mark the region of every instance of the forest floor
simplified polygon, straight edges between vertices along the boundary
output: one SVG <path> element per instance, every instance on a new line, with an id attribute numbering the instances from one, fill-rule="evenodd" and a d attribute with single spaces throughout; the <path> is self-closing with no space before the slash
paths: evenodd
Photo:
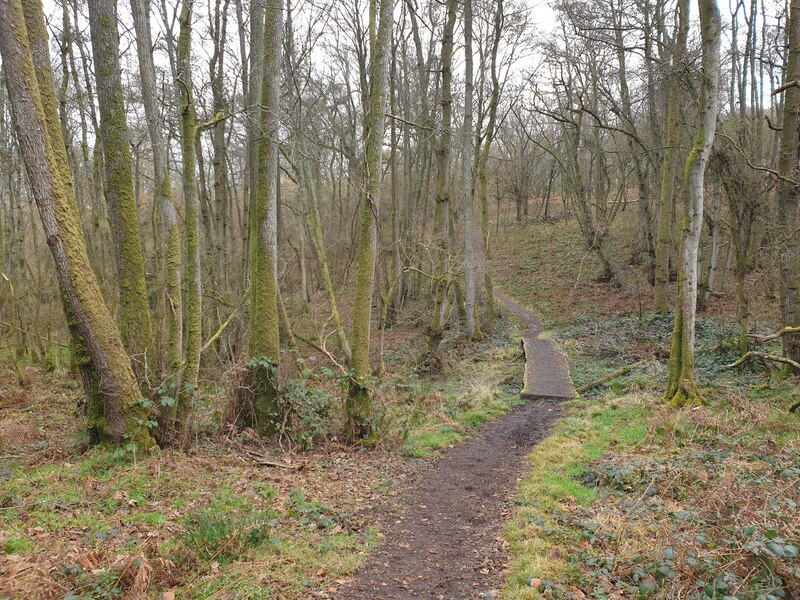
<path id="1" fill-rule="evenodd" d="M 422 477 L 435 470 L 440 452 L 471 438 L 485 425 L 519 406 L 523 364 L 515 325 L 501 322 L 481 344 L 467 344 L 448 332 L 444 356 L 444 371 L 433 376 L 416 373 L 415 364 L 426 343 L 419 333 L 421 312 L 407 311 L 408 317 L 387 332 L 384 357 L 389 374 L 380 385 L 381 434 L 369 447 L 357 448 L 335 441 L 342 429 L 340 405 L 324 405 L 311 425 L 328 427 L 320 436 L 262 441 L 252 431 L 236 431 L 224 425 L 226 389 L 207 383 L 197 401 L 203 418 L 189 453 L 165 450 L 150 456 L 129 458 L 103 448 L 88 448 L 81 433 L 80 386 L 63 363 L 45 367 L 9 361 L 0 368 L 0 598 L 95 600 L 111 598 L 332 598 L 385 536 L 386 516 L 397 512 Z M 335 398 L 336 377 L 327 382 L 320 367 L 320 379 L 306 384 L 312 392 L 321 384 L 326 392 L 315 395 L 294 389 L 292 398 Z M 529 446 L 519 443 L 517 467 Z"/>
<path id="2" fill-rule="evenodd" d="M 757 363 L 735 371 L 722 368 L 738 356 L 735 295 L 729 288 L 713 298 L 698 322 L 697 371 L 706 406 L 676 411 L 662 401 L 672 317 L 650 313 L 651 293 L 640 266 L 628 262 L 635 221 L 622 213 L 609 250 L 618 272 L 612 282 L 597 282 L 598 264 L 585 250 L 573 220 L 507 225 L 496 233 L 492 270 L 506 295 L 539 317 L 567 357 L 576 388 L 624 365 L 637 365 L 629 373 L 557 406 L 520 402 L 523 366 L 517 326 L 505 310 L 491 335 L 477 345 L 461 341 L 455 328 L 446 334 L 444 370 L 433 377 L 415 372 L 416 359 L 424 348 L 425 309 L 408 308 L 386 335 L 385 374 L 378 390 L 382 435 L 368 448 L 355 448 L 335 441 L 342 426 L 334 376 L 316 396 L 308 386 L 294 389 L 292 397 L 314 405 L 307 415 L 318 436 L 264 442 L 248 431 L 234 431 L 224 425 L 226 386 L 208 382 L 198 400 L 203 417 L 190 452 L 165 451 L 132 460 L 109 450 L 87 447 L 81 435 L 80 386 L 63 365 L 0 364 L 0 597 L 84 600 L 115 598 L 345 598 L 359 586 L 359 576 L 387 563 L 397 569 L 380 571 L 384 591 L 415 585 L 395 562 L 392 545 L 404 531 L 438 540 L 432 517 L 439 508 L 425 493 L 444 498 L 476 519 L 454 523 L 453 582 L 477 582 L 471 593 L 511 600 L 546 597 L 787 598 L 800 592 L 800 418 L 785 409 L 798 398 L 798 378 L 780 381 Z M 762 334 L 777 326 L 775 274 L 764 268 L 747 279 L 755 329 Z M 495 458 L 503 454 L 501 474 L 470 489 L 457 476 Z M 429 568 L 440 569 L 449 550 L 418 543 L 430 553 Z M 551 408 L 536 426 L 526 427 L 542 407 Z M 463 599 L 443 589 L 438 597 Z"/>

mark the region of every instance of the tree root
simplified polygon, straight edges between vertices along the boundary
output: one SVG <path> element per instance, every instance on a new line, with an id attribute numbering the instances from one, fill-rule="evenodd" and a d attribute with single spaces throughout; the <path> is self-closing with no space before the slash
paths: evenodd
<path id="1" fill-rule="evenodd" d="M 670 406 L 677 408 L 683 408 L 704 406 L 705 402 L 702 395 L 694 382 L 685 378 L 680 382 L 676 391 L 670 399 Z"/>

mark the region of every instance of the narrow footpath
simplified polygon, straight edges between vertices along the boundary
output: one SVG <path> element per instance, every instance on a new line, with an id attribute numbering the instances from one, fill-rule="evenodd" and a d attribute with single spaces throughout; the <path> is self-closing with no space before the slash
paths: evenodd
<path id="1" fill-rule="evenodd" d="M 542 324 L 536 317 L 503 295 L 497 294 L 511 312 L 528 326 L 523 342 L 526 359 L 525 386 L 521 395 L 530 401 L 483 428 L 474 438 L 445 452 L 429 466 L 410 493 L 403 507 L 380 525 L 385 539 L 370 555 L 361 570 L 332 597 L 343 600 L 389 600 L 417 598 L 443 600 L 491 599 L 495 597 L 507 559 L 502 541 L 502 526 L 511 512 L 512 498 L 518 479 L 525 471 L 525 458 L 534 446 L 547 436 L 552 425 L 564 412 L 557 400 L 575 397 L 565 361 L 552 341 L 540 338 Z"/>

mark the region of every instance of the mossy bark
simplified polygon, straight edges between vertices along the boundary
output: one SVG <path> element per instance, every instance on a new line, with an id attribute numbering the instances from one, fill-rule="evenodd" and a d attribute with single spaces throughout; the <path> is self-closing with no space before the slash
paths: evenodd
<path id="1" fill-rule="evenodd" d="M 370 86 L 368 110 L 366 122 L 366 141 L 364 165 L 364 183 L 360 211 L 359 242 L 356 259 L 357 271 L 352 330 L 352 377 L 346 404 L 351 436 L 356 439 L 370 436 L 373 429 L 371 414 L 372 395 L 366 383 L 370 373 L 369 353 L 372 295 L 373 295 L 377 233 L 376 219 L 379 214 L 382 166 L 382 149 L 385 126 L 385 114 L 388 96 L 389 61 L 393 2 L 389 0 L 379 0 L 377 34 L 371 38 Z"/>
<path id="2" fill-rule="evenodd" d="M 183 386 L 189 391 L 197 385 L 200 360 L 202 328 L 202 284 L 200 254 L 200 209 L 196 177 L 195 145 L 197 128 L 191 71 L 192 0 L 182 0 L 179 22 L 180 28 L 177 49 L 177 80 L 180 96 L 181 152 L 183 164 L 183 187 L 185 218 L 184 266 L 183 271 L 183 299 L 185 307 L 184 332 L 185 350 L 184 357 Z M 188 392 L 186 401 L 179 402 L 177 420 L 183 424 L 190 409 Z"/>
<path id="3" fill-rule="evenodd" d="M 780 225 L 783 244 L 780 259 L 781 287 L 781 313 L 784 326 L 800 326 L 800 237 L 796 232 L 800 219 L 800 188 L 784 180 L 779 181 L 777 221 Z M 779 164 L 779 172 L 785 177 L 798 179 L 800 157 L 800 89 L 793 86 L 787 88 L 784 94 L 783 126 L 780 143 Z M 788 26 L 788 60 L 785 81 L 800 81 L 800 0 L 791 0 Z M 783 355 L 800 363 L 800 334 L 788 334 L 783 336 Z"/>
<path id="4" fill-rule="evenodd" d="M 668 286 L 670 275 L 670 252 L 672 244 L 675 169 L 677 149 L 680 143 L 680 105 L 681 101 L 680 84 L 686 50 L 689 26 L 689 0 L 678 0 L 678 25 L 675 43 L 671 52 L 672 56 L 668 88 L 666 125 L 662 163 L 660 202 L 658 216 L 655 255 L 654 304 L 655 311 L 664 312 L 668 310 Z"/>
<path id="5" fill-rule="evenodd" d="M 95 70 L 96 91 L 100 117 L 99 136 L 102 142 L 105 172 L 105 194 L 110 216 L 120 296 L 120 329 L 124 343 L 133 360 L 134 369 L 141 378 L 148 370 L 148 361 L 154 359 L 152 351 L 152 328 L 137 207 L 135 198 L 129 134 L 126 119 L 119 60 L 119 35 L 117 29 L 117 9 L 115 0 L 88 0 L 89 21 Z"/>
<path id="6" fill-rule="evenodd" d="M 679 279 L 674 328 L 666 397 L 675 406 L 681 406 L 702 403 L 702 397 L 695 383 L 694 372 L 694 346 L 696 315 L 699 243 L 703 220 L 704 196 L 704 175 L 713 144 L 719 103 L 718 95 L 721 27 L 719 11 L 715 0 L 699 0 L 699 8 L 702 44 L 702 78 L 700 104 L 698 116 L 699 124 L 693 146 L 687 159 L 684 178 L 688 197 L 688 213 L 683 235 L 683 261 Z"/>
<path id="7" fill-rule="evenodd" d="M 243 423 L 253 426 L 263 435 L 275 432 L 278 396 L 277 368 L 280 360 L 280 346 L 277 280 L 277 219 L 279 174 L 278 170 L 279 150 L 278 142 L 283 20 L 283 1 L 279 0 L 266 6 L 264 21 L 264 46 L 260 120 L 262 133 L 259 143 L 257 185 L 252 195 L 250 210 L 250 330 L 249 351 L 251 358 L 251 389 L 241 416 Z"/>
<path id="8" fill-rule="evenodd" d="M 129 358 L 125 351 L 120 334 L 102 298 L 96 277 L 90 266 L 72 185 L 66 151 L 59 122 L 49 55 L 48 38 L 40 0 L 7 0 L 0 3 L 0 49 L 19 147 L 49 246 L 54 257 L 59 284 L 71 308 L 67 315 L 72 331 L 78 331 L 94 372 L 84 383 L 91 401 L 97 388 L 103 400 L 102 415 L 96 413 L 98 437 L 115 443 L 125 443 L 139 451 L 148 451 L 154 444 L 147 423 L 147 415 Z"/>

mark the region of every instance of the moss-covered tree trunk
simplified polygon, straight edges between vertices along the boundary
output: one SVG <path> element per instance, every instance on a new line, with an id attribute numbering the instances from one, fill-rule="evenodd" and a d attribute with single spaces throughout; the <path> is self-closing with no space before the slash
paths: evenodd
<path id="1" fill-rule="evenodd" d="M 120 329 L 124 343 L 132 357 L 135 371 L 141 376 L 145 374 L 149 361 L 154 359 L 152 352 L 152 330 L 141 237 L 134 188 L 129 137 L 121 79 L 116 0 L 88 0 L 88 7 L 97 96 L 100 118 L 99 136 L 102 142 L 105 172 L 105 194 L 110 216 L 120 295 Z"/>
<path id="2" fill-rule="evenodd" d="M 202 327 L 202 284 L 200 254 L 200 206 L 197 184 L 197 171 L 195 157 L 195 146 L 197 128 L 191 69 L 192 9 L 193 0 L 182 0 L 179 22 L 180 28 L 176 55 L 177 69 L 177 85 L 180 96 L 180 108 L 181 153 L 183 164 L 183 189 L 185 217 L 184 222 L 185 232 L 183 276 L 183 298 L 185 307 L 184 332 L 185 345 L 183 383 L 188 392 L 197 384 L 200 360 Z M 184 423 L 189 411 L 189 393 L 186 402 L 179 402 L 177 420 Z"/>
<path id="3" fill-rule="evenodd" d="M 142 99 L 153 154 L 154 198 L 162 213 L 163 239 L 166 243 L 166 254 L 163 262 L 164 274 L 164 291 L 166 308 L 163 317 L 166 321 L 166 342 L 162 352 L 165 371 L 162 376 L 167 384 L 167 396 L 175 400 L 171 406 L 166 406 L 164 422 L 174 422 L 180 397 L 178 393 L 183 356 L 182 324 L 183 320 L 181 277 L 181 241 L 168 166 L 168 150 L 156 90 L 155 68 L 152 51 L 152 35 L 147 0 L 131 0 L 131 7 L 135 29 Z"/>
<path id="4" fill-rule="evenodd" d="M 664 312 L 668 311 L 668 285 L 670 277 L 670 253 L 672 245 L 675 169 L 678 149 L 680 142 L 680 105 L 681 101 L 680 84 L 686 50 L 689 25 L 689 0 L 678 0 L 678 23 L 675 42 L 671 52 L 671 64 L 668 82 L 667 110 L 662 161 L 660 201 L 657 223 L 657 234 L 655 254 L 654 303 L 655 311 Z"/>
<path id="5" fill-rule="evenodd" d="M 688 211 L 683 238 L 683 260 L 680 273 L 666 396 L 676 406 L 703 402 L 695 383 L 694 372 L 694 345 L 697 297 L 698 253 L 703 220 L 704 198 L 704 175 L 713 144 L 719 103 L 719 81 L 721 22 L 716 0 L 699 0 L 700 27 L 702 42 L 702 52 L 701 91 L 698 118 L 699 123 L 694 143 L 687 160 L 685 171 L 685 185 L 688 196 Z"/>
<path id="6" fill-rule="evenodd" d="M 385 114 L 388 96 L 389 58 L 393 16 L 393 0 L 379 0 L 377 34 L 372 36 L 369 91 L 369 102 L 367 108 L 363 191 L 360 204 L 359 242 L 356 259 L 357 271 L 352 330 L 352 375 L 346 404 L 351 436 L 355 438 L 369 437 L 373 431 L 371 409 L 372 395 L 369 389 L 367 380 L 370 374 L 369 352 L 372 297 L 373 293 L 377 236 L 377 218 L 379 214 L 382 173 L 382 150 L 385 127 Z"/>
<path id="7" fill-rule="evenodd" d="M 441 71 L 441 107 L 442 115 L 436 151 L 437 161 L 435 204 L 434 215 L 434 234 L 436 246 L 434 300 L 428 348 L 429 360 L 439 362 L 439 349 L 444 332 L 447 298 L 451 281 L 448 275 L 449 249 L 450 198 L 449 177 L 450 166 L 452 107 L 452 71 L 453 37 L 456 19 L 457 4 L 456 0 L 447 0 L 447 16 L 443 32 L 440 61 Z"/>
<path id="8" fill-rule="evenodd" d="M 146 451 L 154 445 L 148 426 L 148 415 L 119 332 L 103 299 L 88 257 L 71 180 L 67 156 L 59 122 L 49 55 L 48 40 L 41 3 L 37 0 L 3 0 L 0 4 L 0 49 L 18 143 L 49 247 L 54 258 L 59 285 L 66 300 L 67 318 L 75 345 L 91 361 L 91 370 L 83 368 L 84 384 L 90 399 L 100 397 L 103 403 L 94 405 L 93 419 L 89 424 L 95 439 L 127 444 L 131 450 Z"/>
<path id="9" fill-rule="evenodd" d="M 261 100 L 263 69 L 264 15 L 264 0 L 252 0 L 250 4 L 250 50 L 248 64 L 249 81 L 248 88 L 247 107 L 248 113 L 246 121 L 247 137 L 247 166 L 245 176 L 249 184 L 249 196 L 244 208 L 242 222 L 243 246 L 242 259 L 241 263 L 243 272 L 249 272 L 251 220 L 249 214 L 251 204 L 256 193 L 258 182 L 259 149 L 260 129 L 260 111 L 259 104 Z"/>
<path id="10" fill-rule="evenodd" d="M 260 118 L 261 130 L 257 184 L 253 191 L 250 212 L 249 268 L 250 276 L 250 330 L 249 351 L 251 358 L 251 390 L 240 413 L 240 422 L 254 427 L 263 434 L 272 433 L 276 423 L 278 392 L 277 372 L 280 348 L 277 278 L 277 219 L 279 178 L 278 173 L 279 147 L 278 143 L 282 52 L 283 0 L 276 0 L 266 6 L 264 22 L 263 69 Z"/>
<path id="11" fill-rule="evenodd" d="M 298 167 L 298 184 L 300 188 L 301 199 L 304 200 L 302 208 L 310 235 L 310 239 L 313 251 L 318 263 L 327 301 L 336 333 L 338 343 L 347 364 L 352 361 L 352 352 L 339 311 L 333 282 L 330 271 L 328 257 L 322 227 L 322 221 L 319 209 L 317 187 L 304 157 L 300 156 Z"/>
<path id="12" fill-rule="evenodd" d="M 781 313 L 784 326 L 800 326 L 800 238 L 797 234 L 797 228 L 800 223 L 800 188 L 782 179 L 779 183 L 777 221 L 782 229 L 783 244 L 780 259 L 781 281 Z M 783 126 L 780 143 L 779 171 L 784 177 L 798 179 L 798 164 L 800 160 L 800 88 L 791 85 L 785 90 Z M 788 60 L 785 78 L 787 82 L 800 82 L 800 0 L 791 0 L 788 27 Z M 800 334 L 785 334 L 783 338 L 783 354 L 788 358 L 800 363 Z"/>

